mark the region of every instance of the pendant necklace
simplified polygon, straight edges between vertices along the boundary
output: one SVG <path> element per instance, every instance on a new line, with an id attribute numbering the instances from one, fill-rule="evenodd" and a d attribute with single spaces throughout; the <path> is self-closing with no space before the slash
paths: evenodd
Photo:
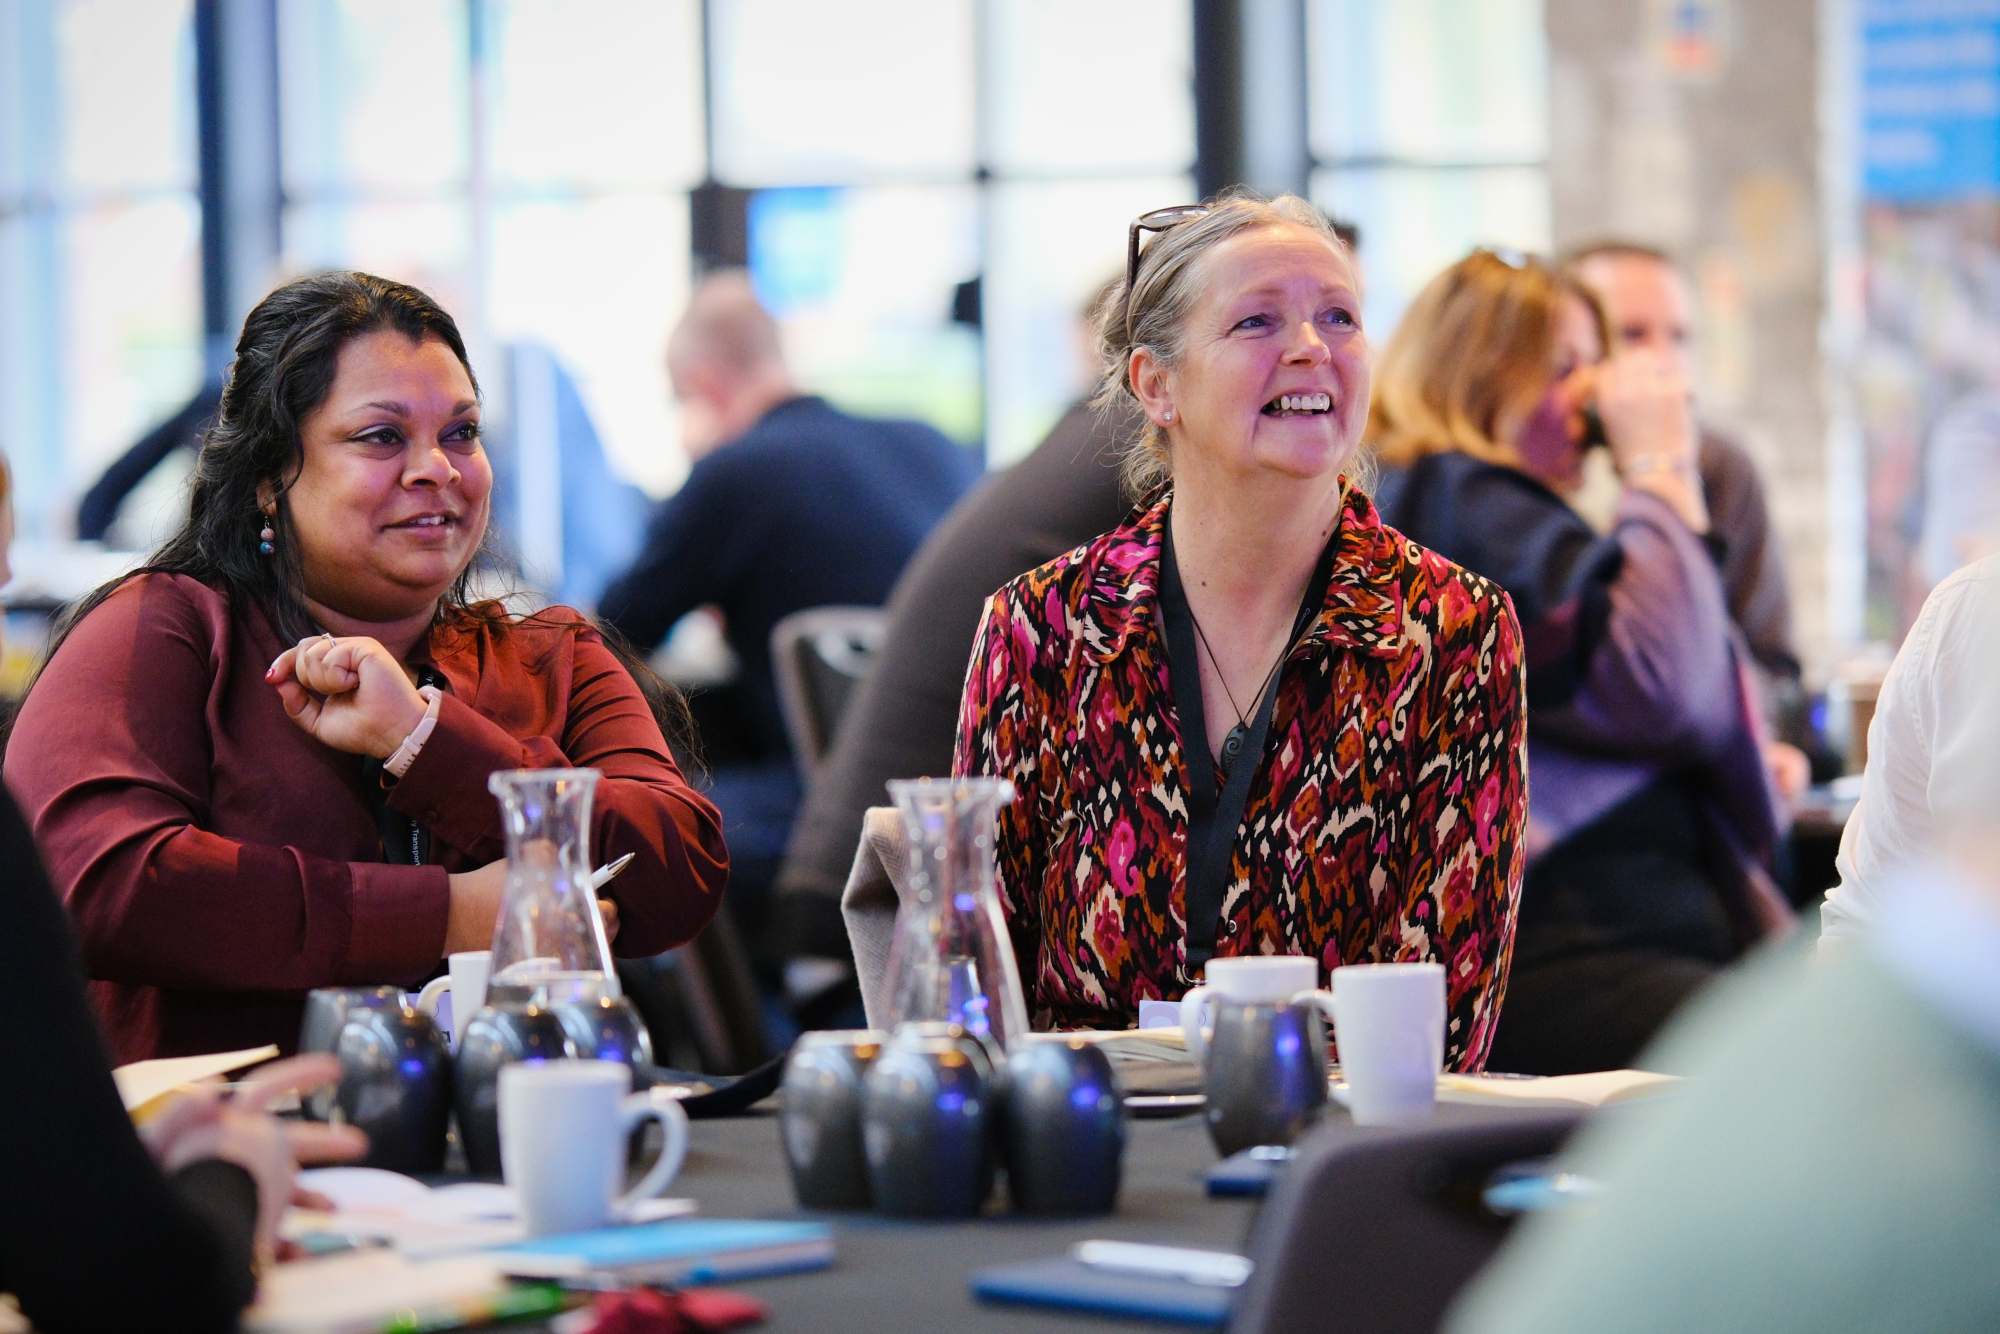
<path id="1" fill-rule="evenodd" d="M 1218 763 L 1218 776 L 1225 785 L 1230 772 L 1248 737 L 1250 726 L 1242 708 L 1236 702 L 1218 660 L 1190 606 L 1188 610 L 1188 617 L 1238 720 L 1223 738 Z M 1289 641 L 1262 681 L 1252 701 L 1253 713 L 1260 709 L 1265 695 L 1290 651 Z"/>

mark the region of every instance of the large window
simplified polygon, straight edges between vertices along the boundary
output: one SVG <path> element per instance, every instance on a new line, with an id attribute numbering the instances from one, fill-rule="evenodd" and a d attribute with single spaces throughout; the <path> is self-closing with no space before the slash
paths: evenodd
<path id="1" fill-rule="evenodd" d="M 658 491 L 681 475 L 660 359 L 667 329 L 685 299 L 688 280 L 687 192 L 703 176 L 700 17 L 697 0 L 484 0 L 474 9 L 464 0 L 282 0 L 280 26 L 286 201 L 284 247 L 288 268 L 358 267 L 418 284 L 438 295 L 466 326 L 478 369 L 491 380 L 503 373 L 502 347 L 532 342 L 548 350 L 575 380 L 614 467 Z"/>
<path id="2" fill-rule="evenodd" d="M 714 174 L 723 184 L 759 189 L 750 209 L 750 256 L 757 285 L 783 321 L 791 353 L 806 383 L 858 409 L 921 416 L 968 443 L 982 439 L 992 464 L 1024 455 L 1087 384 L 1076 316 L 1092 292 L 1121 267 L 1125 225 L 1135 213 L 1188 198 L 1194 149 L 1189 5 L 1180 0 L 886 0 L 871 6 L 866 21 L 815 0 L 713 0 Z M 963 285 L 979 278 L 982 336 L 967 325 Z"/>
<path id="3" fill-rule="evenodd" d="M 201 371 L 200 229 L 196 187 L 191 5 L 184 0 L 21 0 L 0 5 L 0 442 L 16 474 L 16 511 L 27 539 L 65 534 L 76 497 L 148 424 L 178 407 L 196 387 Z"/>
<path id="4" fill-rule="evenodd" d="M 270 0 L 276 11 L 279 256 L 260 286 L 324 267 L 361 268 L 425 286 L 459 317 L 498 418 L 511 410 L 510 370 L 523 347 L 572 378 L 613 470 L 660 495 L 684 474 L 662 350 L 694 276 L 689 193 L 705 182 L 749 192 L 747 257 L 805 385 L 859 411 L 920 417 L 1003 464 L 1025 454 L 1089 384 L 1077 316 L 1095 288 L 1119 272 L 1129 218 L 1193 196 L 1192 26 L 1189 0 L 657 0 Z M 123 448 L 186 401 L 203 373 L 192 0 L 0 0 L 0 438 L 19 474 L 19 510 L 30 534 L 66 535 L 75 498 Z M 155 476 L 162 515 L 177 504 L 184 459 Z M 160 536 L 159 523 L 120 520 L 127 541 Z"/>
<path id="5" fill-rule="evenodd" d="M 1481 244 L 1546 252 L 1551 240 L 1548 182 L 1547 54 L 1541 0 L 1309 0 L 1310 146 L 1316 165 L 1311 188 L 1316 203 L 1362 227 L 1368 323 L 1378 343 L 1390 333 L 1411 299 L 1436 272 Z"/>

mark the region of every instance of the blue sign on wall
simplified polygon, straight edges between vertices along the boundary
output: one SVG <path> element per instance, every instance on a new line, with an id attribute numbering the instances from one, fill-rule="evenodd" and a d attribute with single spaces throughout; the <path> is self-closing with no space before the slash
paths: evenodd
<path id="1" fill-rule="evenodd" d="M 748 213 L 749 269 L 758 296 L 777 319 L 828 299 L 837 284 L 842 256 L 844 215 L 842 191 L 826 187 L 797 187 L 759 190 L 752 195 Z"/>
<path id="2" fill-rule="evenodd" d="M 1863 187 L 1870 198 L 1909 203 L 1935 202 L 2000 193 L 2000 0 L 1862 0 Z"/>

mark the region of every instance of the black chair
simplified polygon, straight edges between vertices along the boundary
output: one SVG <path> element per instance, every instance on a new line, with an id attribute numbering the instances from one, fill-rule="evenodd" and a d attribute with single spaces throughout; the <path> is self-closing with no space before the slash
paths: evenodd
<path id="1" fill-rule="evenodd" d="M 831 748 L 841 717 L 881 645 L 886 629 L 886 612 L 878 607 L 833 605 L 806 609 L 783 618 L 772 628 L 771 643 L 774 671 L 790 744 L 801 772 L 811 778 Z"/>
<path id="2" fill-rule="evenodd" d="M 672 1068 L 721 1075 L 740 1075 L 758 1067 L 771 1057 L 751 967 L 727 911 L 718 914 L 693 942 L 652 958 L 617 960 L 616 967 L 624 990 L 646 1023 L 653 1042 L 656 1064 Z"/>
<path id="3" fill-rule="evenodd" d="M 1471 1107 L 1440 1105 L 1436 1119 L 1418 1128 L 1358 1128 L 1344 1118 L 1330 1119 L 1296 1145 L 1296 1156 L 1276 1181 L 1253 1227 L 1248 1253 L 1257 1265 L 1229 1327 L 1233 1334 L 1280 1334 L 1338 1329 L 1344 1334 L 1428 1334 L 1438 1328 L 1451 1301 L 1497 1249 L 1511 1222 L 1483 1204 L 1484 1189 L 1497 1167 L 1553 1155 L 1583 1117 L 1579 1110 Z"/>

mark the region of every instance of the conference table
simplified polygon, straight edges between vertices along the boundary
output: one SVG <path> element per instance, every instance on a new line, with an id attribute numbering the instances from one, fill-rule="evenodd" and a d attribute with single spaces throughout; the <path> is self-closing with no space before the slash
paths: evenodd
<path id="1" fill-rule="evenodd" d="M 770 1304 L 770 1320 L 758 1329 L 887 1334 L 905 1330 L 1162 1329 L 1163 1325 L 981 1303 L 970 1293 L 969 1275 L 984 1266 L 1063 1255 L 1074 1242 L 1096 1238 L 1150 1242 L 1241 1252 L 1258 1202 L 1207 1197 L 1201 1174 L 1218 1160 L 1200 1116 L 1130 1121 L 1118 1212 L 1097 1218 L 1048 1220 L 1015 1216 L 998 1207 L 976 1220 L 897 1220 L 868 1212 L 806 1212 L 796 1206 L 782 1155 L 775 1107 L 768 1101 L 744 1116 L 692 1122 L 686 1164 L 667 1193 L 693 1198 L 705 1217 L 812 1219 L 833 1225 L 837 1260 L 830 1269 L 727 1285 Z"/>

